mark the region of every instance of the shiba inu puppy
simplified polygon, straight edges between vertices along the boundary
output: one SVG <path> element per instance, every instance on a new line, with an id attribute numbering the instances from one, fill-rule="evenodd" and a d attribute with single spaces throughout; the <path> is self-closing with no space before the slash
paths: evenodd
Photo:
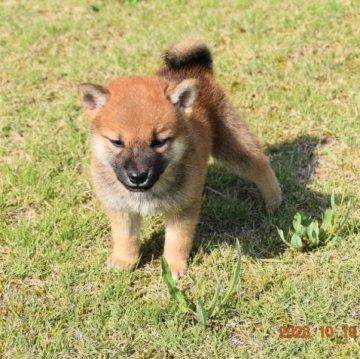
<path id="1" fill-rule="evenodd" d="M 142 217 L 157 210 L 163 211 L 166 218 L 166 229 L 164 254 L 175 280 L 185 273 L 193 235 L 198 220 L 209 156 L 213 157 L 235 172 L 255 182 L 261 192 L 268 208 L 275 210 L 281 203 L 281 192 L 279 184 L 257 139 L 240 119 L 221 88 L 213 79 L 212 58 L 209 50 L 204 44 L 191 40 L 183 40 L 171 47 L 165 54 L 165 65 L 153 76 L 133 76 L 117 78 L 103 86 L 86 83 L 79 85 L 80 99 L 91 122 L 91 135 L 93 151 L 92 174 L 96 191 L 106 206 L 112 229 L 113 251 L 109 263 L 120 268 L 130 267 L 137 263 L 139 255 L 139 241 L 138 234 Z"/>

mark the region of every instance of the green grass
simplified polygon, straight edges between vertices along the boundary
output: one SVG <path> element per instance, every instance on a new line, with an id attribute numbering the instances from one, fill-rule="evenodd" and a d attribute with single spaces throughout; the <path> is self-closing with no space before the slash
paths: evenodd
<path id="1" fill-rule="evenodd" d="M 330 358 L 359 358 L 360 341 L 342 336 L 342 324 L 360 325 L 354 314 L 360 305 L 359 285 L 360 281 L 360 146 L 360 10 L 358 2 L 349 0 L 291 1 L 139 1 L 64 0 L 60 1 L 5 0 L 0 3 L 0 165 L 0 356 L 4 358 L 110 358 L 114 357 L 153 358 Z M 190 316 L 179 312 L 161 278 L 160 258 L 163 239 L 163 218 L 159 214 L 146 219 L 142 228 L 142 261 L 133 273 L 107 271 L 105 262 L 110 250 L 110 232 L 103 208 L 94 195 L 89 174 L 89 125 L 80 108 L 75 85 L 85 80 L 101 83 L 118 75 L 150 73 L 157 69 L 165 44 L 193 33 L 208 43 L 213 50 L 216 74 L 239 111 L 264 144 L 283 187 L 284 203 L 274 216 L 267 214 L 255 187 L 212 164 L 209 171 L 202 213 L 188 275 L 176 284 L 193 299 L 211 298 L 218 276 L 224 289 L 231 278 L 236 259 L 235 239 L 239 238 L 242 248 L 242 269 L 239 290 L 205 330 Z M 352 209 L 339 246 L 308 253 L 294 252 L 281 242 L 276 227 L 287 232 L 297 211 L 318 220 L 330 203 L 330 193 L 339 195 L 352 198 Z M 322 339 L 318 331 L 310 339 L 279 339 L 280 327 L 285 325 L 309 325 L 313 332 L 322 325 L 334 325 L 335 337 Z"/>

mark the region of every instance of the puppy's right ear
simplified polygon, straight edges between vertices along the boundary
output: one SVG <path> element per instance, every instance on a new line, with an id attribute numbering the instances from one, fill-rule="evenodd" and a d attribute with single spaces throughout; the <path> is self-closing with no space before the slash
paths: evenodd
<path id="1" fill-rule="evenodd" d="M 106 104 L 110 95 L 109 91 L 105 88 L 99 85 L 88 83 L 83 83 L 78 86 L 79 95 L 81 102 L 84 107 L 86 112 L 92 117 Z"/>

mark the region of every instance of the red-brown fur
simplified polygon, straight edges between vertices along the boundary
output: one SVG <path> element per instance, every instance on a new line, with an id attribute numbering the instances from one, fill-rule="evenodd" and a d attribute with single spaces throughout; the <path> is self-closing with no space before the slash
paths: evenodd
<path id="1" fill-rule="evenodd" d="M 259 188 L 269 209 L 275 209 L 281 204 L 281 191 L 276 178 L 258 141 L 239 118 L 220 86 L 213 80 L 210 54 L 205 46 L 189 40 L 180 42 L 170 49 L 166 59 L 167 65 L 152 76 L 134 76 L 115 79 L 103 87 L 87 84 L 80 86 L 80 94 L 88 115 L 92 122 L 92 138 L 94 149 L 92 171 L 96 190 L 105 203 L 112 226 L 114 250 L 109 262 L 118 267 L 127 267 L 135 264 L 139 255 L 138 233 L 142 216 L 155 210 L 163 210 L 166 217 L 166 236 L 164 253 L 174 277 L 177 278 L 185 272 L 194 230 L 197 224 L 208 159 L 212 156 L 236 172 L 255 182 Z M 151 150 L 152 156 L 158 156 L 167 161 L 167 167 L 153 187 L 146 192 L 138 193 L 130 192 L 118 181 L 110 164 L 118 158 L 127 154 L 141 157 L 141 151 L 149 147 L 154 134 L 163 138 L 171 138 L 164 144 Z M 119 135 L 125 144 L 121 149 L 115 147 L 108 141 Z"/>

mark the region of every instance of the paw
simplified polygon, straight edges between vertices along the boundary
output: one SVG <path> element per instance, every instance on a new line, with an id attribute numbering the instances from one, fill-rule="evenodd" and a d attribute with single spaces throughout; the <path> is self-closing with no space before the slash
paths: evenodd
<path id="1" fill-rule="evenodd" d="M 268 197 L 270 198 L 266 198 L 266 205 L 269 210 L 273 212 L 281 205 L 282 200 L 281 191 L 280 191 L 276 193 L 271 194 L 273 195 Z"/>
<path id="2" fill-rule="evenodd" d="M 119 270 L 129 270 L 133 269 L 136 265 L 137 264 L 138 258 L 123 258 L 117 254 L 111 254 L 106 263 L 108 268 L 111 268 Z"/>
<path id="3" fill-rule="evenodd" d="M 265 194 L 264 195 L 266 206 L 269 210 L 273 212 L 281 205 L 282 199 L 282 194 L 281 189 L 277 181 L 273 184 L 272 189 L 272 190 Z"/>
<path id="4" fill-rule="evenodd" d="M 185 260 L 178 260 L 176 261 L 168 261 L 169 268 L 171 272 L 172 276 L 175 281 L 179 279 L 186 274 L 187 268 L 187 261 Z"/>

